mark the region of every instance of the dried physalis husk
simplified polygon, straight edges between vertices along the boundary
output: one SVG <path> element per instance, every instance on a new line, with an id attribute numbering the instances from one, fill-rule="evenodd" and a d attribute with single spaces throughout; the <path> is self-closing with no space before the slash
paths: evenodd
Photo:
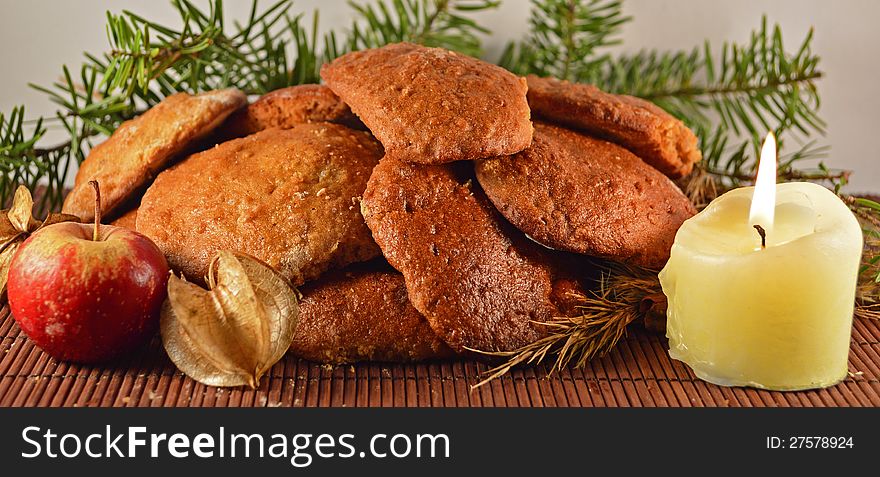
<path id="1" fill-rule="evenodd" d="M 209 291 L 173 275 L 168 281 L 168 296 L 161 314 L 160 328 L 163 344 L 170 358 L 182 372 L 197 381 L 211 386 L 257 386 L 261 376 L 283 356 L 292 341 L 298 317 L 297 293 L 281 275 L 269 266 L 248 255 L 221 250 L 211 263 L 207 279 Z"/>
<path id="2" fill-rule="evenodd" d="M 34 202 L 31 194 L 25 186 L 19 186 L 14 196 L 11 208 L 0 212 L 0 295 L 5 294 L 9 266 L 15 253 L 22 242 L 33 233 L 46 226 L 61 222 L 73 221 L 80 222 L 79 218 L 73 215 L 56 213 L 48 216 L 42 223 L 32 217 Z"/>

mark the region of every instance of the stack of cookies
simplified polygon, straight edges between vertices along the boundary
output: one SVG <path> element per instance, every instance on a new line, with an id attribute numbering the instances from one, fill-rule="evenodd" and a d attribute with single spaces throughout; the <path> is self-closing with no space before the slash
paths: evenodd
<path id="1" fill-rule="evenodd" d="M 657 269 L 665 263 L 677 228 L 696 211 L 670 178 L 686 176 L 700 156 L 695 135 L 679 121 L 651 103 L 636 98 L 607 94 L 591 86 L 535 77 L 521 78 L 499 67 L 450 51 L 402 43 L 347 54 L 322 67 L 323 85 L 296 86 L 268 93 L 251 103 L 235 89 L 173 96 L 121 127 L 84 161 L 63 210 L 91 220 L 93 201 L 88 182 L 98 180 L 114 223 L 147 235 L 163 250 L 171 266 L 192 281 L 203 281 L 211 256 L 224 249 L 248 253 L 277 269 L 302 292 L 299 327 L 291 352 L 308 359 L 336 363 L 366 360 L 407 361 L 446 357 L 476 350 L 512 350 L 546 336 L 545 320 L 578 313 L 575 295 L 589 287 L 589 256 Z"/>

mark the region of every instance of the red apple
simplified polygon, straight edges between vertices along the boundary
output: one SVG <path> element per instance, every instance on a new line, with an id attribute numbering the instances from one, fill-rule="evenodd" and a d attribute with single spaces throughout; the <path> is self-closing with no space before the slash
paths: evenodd
<path id="1" fill-rule="evenodd" d="M 24 242 L 14 256 L 8 272 L 8 299 L 12 313 L 24 333 L 47 353 L 58 359 L 86 363 L 105 361 L 140 347 L 153 336 L 157 328 L 161 307 L 165 298 L 169 269 L 164 256 L 152 241 L 139 233 L 120 227 L 101 225 L 99 206 L 95 225 L 67 222 L 51 225 L 36 232 Z"/>

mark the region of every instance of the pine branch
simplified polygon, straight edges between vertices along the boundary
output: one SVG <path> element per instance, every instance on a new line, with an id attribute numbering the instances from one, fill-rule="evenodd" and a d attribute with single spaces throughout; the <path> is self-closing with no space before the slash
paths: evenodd
<path id="1" fill-rule="evenodd" d="M 863 228 L 865 247 L 861 266 L 859 272 L 859 283 L 856 296 L 857 303 L 856 310 L 856 315 L 863 318 L 880 319 L 880 203 L 870 199 L 843 195 L 842 197 L 859 220 Z"/>
<path id="2" fill-rule="evenodd" d="M 261 11 L 253 1 L 250 15 L 246 22 L 227 29 L 224 24 L 222 0 L 210 1 L 208 11 L 203 11 L 187 0 L 173 0 L 172 4 L 180 15 L 180 26 L 175 28 L 159 24 L 129 11 L 116 15 L 108 13 L 107 31 L 110 44 L 109 52 L 102 55 L 85 54 L 86 60 L 76 78 L 66 66 L 61 79 L 49 87 L 30 85 L 46 94 L 60 109 L 54 117 L 22 120 L 22 110 L 15 110 L 2 124 L 7 133 L 0 144 L 0 169 L 4 174 L 0 187 L 0 199 L 7 203 L 19 182 L 32 187 L 48 181 L 47 193 L 36 212 L 42 215 L 61 204 L 64 182 L 74 163 L 83 161 L 91 145 L 91 138 L 97 135 L 109 135 L 123 122 L 169 95 L 181 91 L 192 93 L 231 86 L 255 95 L 289 85 L 317 81 L 321 55 L 317 50 L 316 31 L 317 13 L 313 19 L 310 34 L 301 24 L 302 16 L 289 16 L 290 0 L 282 0 Z M 45 131 L 44 123 L 55 122 L 66 130 L 70 139 L 49 147 L 37 147 Z M 290 46 L 296 53 L 294 60 L 287 57 Z M 23 140 L 30 129 L 30 141 Z"/>
<path id="3" fill-rule="evenodd" d="M 791 141 L 801 143 L 780 162 L 780 175 L 796 176 L 795 170 L 803 161 L 816 159 L 827 153 L 827 148 L 818 146 L 808 138 L 824 134 L 825 124 L 817 112 L 820 105 L 816 84 L 823 74 L 818 68 L 819 58 L 811 51 L 812 35 L 810 31 L 793 54 L 786 51 L 778 25 L 770 29 L 765 18 L 746 44 L 724 43 L 718 55 L 709 43 L 688 52 L 668 52 L 644 51 L 634 55 L 618 57 L 606 63 L 586 79 L 610 91 L 638 96 L 649 99 L 684 121 L 695 130 L 699 138 L 704 157 L 703 168 L 734 186 L 749 181 L 753 174 L 762 139 L 768 130 L 775 131 L 781 150 Z M 831 181 L 843 172 L 835 171 L 828 178 L 821 174 L 812 174 L 811 179 Z"/>
<path id="4" fill-rule="evenodd" d="M 15 107 L 9 116 L 0 113 L 0 169 L 2 173 L 0 184 L 4 206 L 9 205 L 12 193 L 19 184 L 23 184 L 32 190 L 45 178 L 50 179 L 45 185 L 45 192 L 40 203 L 35 205 L 40 209 L 48 209 L 47 204 L 61 200 L 63 196 L 63 180 L 68 164 L 64 159 L 68 153 L 68 146 L 42 150 L 35 146 L 47 131 L 41 118 L 30 129 L 25 126 L 25 107 Z"/>
<path id="5" fill-rule="evenodd" d="M 283 0 L 258 13 L 255 1 L 248 19 L 244 26 L 237 24 L 231 29 L 225 28 L 222 1 L 210 2 L 208 11 L 204 12 L 187 0 L 172 0 L 180 16 L 181 28 L 174 29 L 153 22 L 127 10 L 121 15 L 108 14 L 108 34 L 112 50 L 100 64 L 105 83 L 109 84 L 111 90 L 129 96 L 136 95 L 145 101 L 179 91 L 197 92 L 227 87 L 235 87 L 253 95 L 293 84 L 285 48 L 290 43 L 297 47 L 297 52 L 315 58 L 314 42 L 302 34 L 300 24 L 301 16 L 292 17 L 287 13 L 291 5 L 290 0 Z M 307 71 L 299 72 L 303 81 L 317 82 L 317 66 L 313 63 L 305 63 Z"/>
<path id="6" fill-rule="evenodd" d="M 590 76 L 611 58 L 606 54 L 599 54 L 602 48 L 620 43 L 618 36 L 621 26 L 631 19 L 623 15 L 621 1 L 597 0 L 532 0 L 533 6 L 530 21 L 530 35 L 524 42 L 508 44 L 498 64 L 522 75 L 532 73 L 542 76 L 550 76 L 573 81 L 580 81 L 585 77 Z"/>
<path id="7" fill-rule="evenodd" d="M 488 34 L 489 30 L 467 16 L 472 13 L 496 8 L 500 4 L 500 0 L 381 0 L 367 4 L 350 0 L 349 5 L 354 9 L 358 17 L 353 22 L 349 32 L 345 50 L 338 49 L 335 34 L 330 34 L 325 42 L 328 60 L 348 51 L 378 47 L 389 43 L 400 42 L 411 42 L 433 47 L 440 47 L 461 52 L 468 55 L 479 57 L 482 53 L 480 34 Z"/>
<path id="8" fill-rule="evenodd" d="M 820 104 L 816 83 L 823 75 L 818 68 L 819 58 L 811 51 L 812 31 L 808 33 L 793 54 L 786 51 L 779 26 L 768 27 L 766 17 L 745 44 L 724 43 L 717 52 L 707 41 L 702 47 L 687 51 L 663 52 L 648 50 L 632 55 L 610 56 L 601 49 L 614 43 L 621 26 L 630 19 L 622 15 L 620 2 L 593 0 L 534 0 L 530 32 L 525 42 L 508 45 L 500 63 L 519 74 L 530 73 L 595 84 L 608 91 L 649 99 L 686 122 L 698 135 L 704 157 L 703 168 L 732 186 L 751 180 L 762 139 L 769 129 L 775 131 L 781 149 L 794 142 L 799 144 L 787 154 L 788 160 L 780 163 L 781 176 L 795 176 L 802 162 L 820 158 L 827 150 L 808 139 L 824 133 L 825 124 L 817 112 Z M 831 181 L 844 172 L 834 170 L 826 177 L 823 173 L 811 174 L 809 179 Z"/>

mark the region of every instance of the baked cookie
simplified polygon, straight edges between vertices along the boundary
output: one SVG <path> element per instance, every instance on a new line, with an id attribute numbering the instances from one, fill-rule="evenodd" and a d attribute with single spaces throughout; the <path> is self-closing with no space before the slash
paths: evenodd
<path id="1" fill-rule="evenodd" d="M 506 219 L 536 241 L 551 248 L 596 256 L 655 269 L 662 268 L 666 261 L 677 230 L 684 221 L 695 214 L 695 208 L 671 180 L 622 147 L 559 127 L 537 122 L 532 147 L 516 155 L 479 161 L 475 166 L 476 176 L 489 198 Z"/>
<path id="2" fill-rule="evenodd" d="M 356 265 L 341 271 L 331 272 L 302 287 L 297 329 L 290 350 L 295 355 L 309 360 L 336 364 L 364 361 L 406 362 L 451 357 L 454 353 L 436 334 L 422 315 L 410 304 L 402 275 L 387 265 L 370 263 L 364 266 Z"/>
<path id="3" fill-rule="evenodd" d="M 233 112 L 247 103 L 246 95 L 234 88 L 207 92 L 193 96 L 183 92 L 168 97 L 138 117 L 125 122 L 104 142 L 92 149 L 76 175 L 74 187 L 65 199 L 62 212 L 79 216 L 84 221 L 94 220 L 94 191 L 88 182 L 96 179 L 100 185 L 104 214 L 109 218 L 119 215 L 119 209 L 131 196 L 140 191 L 162 170 L 217 127 Z"/>
<path id="4" fill-rule="evenodd" d="M 635 97 L 605 93 L 592 85 L 574 83 L 529 75 L 528 80 L 528 102 L 536 117 L 577 129 L 608 140 L 627 148 L 649 164 L 673 179 L 682 177 L 690 173 L 695 163 L 702 159 L 695 134 L 679 120 L 651 102 Z"/>
<path id="5" fill-rule="evenodd" d="M 426 317 L 434 330 L 452 349 L 461 352 L 469 348 L 480 350 L 512 350 L 538 339 L 544 333 L 534 321 L 546 321 L 559 312 L 552 301 L 554 273 L 552 267 L 538 247 L 504 221 L 476 184 L 458 171 L 471 164 L 441 165 L 421 165 L 385 157 L 374 170 L 364 194 L 361 206 L 366 221 L 389 263 L 403 274 L 412 304 Z"/>
<path id="6" fill-rule="evenodd" d="M 334 122 L 361 129 L 360 122 L 345 103 L 325 85 L 307 84 L 278 89 L 262 96 L 247 107 L 234 113 L 221 128 L 220 135 L 229 138 L 243 137 L 270 128 L 290 128 L 298 124 L 321 122 Z"/>
<path id="7" fill-rule="evenodd" d="M 357 199 L 363 192 L 372 169 L 382 154 L 381 146 L 367 133 L 330 123 L 300 124 L 290 129 L 269 129 L 244 138 L 222 143 L 209 150 L 194 155 L 162 173 L 144 195 L 138 212 L 137 230 L 152 239 L 165 254 L 171 267 L 183 272 L 190 280 L 202 280 L 216 251 L 227 249 L 250 254 L 277 269 L 296 286 L 324 271 L 375 257 L 380 253 L 360 213 Z"/>
<path id="8" fill-rule="evenodd" d="M 379 48 L 349 53 L 321 67 L 321 75 L 325 83 L 345 101 L 383 145 L 388 156 L 411 162 L 435 164 L 512 154 L 529 146 L 532 134 L 525 80 L 497 66 L 451 51 L 405 43 L 396 43 Z"/>

